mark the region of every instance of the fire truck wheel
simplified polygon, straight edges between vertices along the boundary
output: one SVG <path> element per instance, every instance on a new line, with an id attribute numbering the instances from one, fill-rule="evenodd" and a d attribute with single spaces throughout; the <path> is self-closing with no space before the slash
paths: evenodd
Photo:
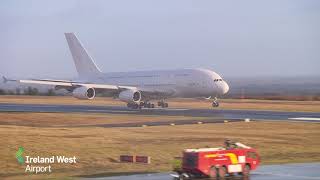
<path id="1" fill-rule="evenodd" d="M 209 176 L 212 178 L 217 178 L 218 177 L 218 173 L 217 168 L 213 166 L 213 167 L 210 168 Z"/>
<path id="2" fill-rule="evenodd" d="M 184 180 L 183 177 L 179 176 L 180 177 L 174 177 L 173 180 Z"/>
<path id="3" fill-rule="evenodd" d="M 189 175 L 185 173 L 183 173 L 179 175 L 180 176 L 175 179 L 176 180 L 185 180 L 189 179 Z"/>
<path id="4" fill-rule="evenodd" d="M 245 165 L 243 172 L 244 177 L 245 176 L 249 176 L 250 172 L 250 167 L 247 163 L 247 165 Z"/>
<path id="5" fill-rule="evenodd" d="M 219 168 L 218 173 L 220 178 L 224 178 L 226 176 L 227 172 L 227 168 L 224 166 L 223 166 Z"/>

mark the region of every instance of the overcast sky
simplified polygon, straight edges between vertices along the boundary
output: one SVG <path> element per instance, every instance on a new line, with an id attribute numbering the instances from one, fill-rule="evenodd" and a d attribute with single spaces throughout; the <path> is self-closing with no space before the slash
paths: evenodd
<path id="1" fill-rule="evenodd" d="M 285 0 L 245 1 L 181 0 L 115 0 L 111 1 L 85 0 L 80 1 L 72 0 L 0 0 L 0 74 L 19 77 L 76 77 L 76 72 L 63 32 L 75 32 L 103 72 L 188 68 L 209 68 L 225 76 L 320 76 L 320 0 Z"/>

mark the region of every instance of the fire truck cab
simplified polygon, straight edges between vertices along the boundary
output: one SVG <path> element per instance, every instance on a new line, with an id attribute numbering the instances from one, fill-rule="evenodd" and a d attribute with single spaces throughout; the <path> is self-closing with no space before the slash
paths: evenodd
<path id="1" fill-rule="evenodd" d="M 222 178 L 228 175 L 239 174 L 246 176 L 248 176 L 251 170 L 255 170 L 260 163 L 260 159 L 258 154 L 255 149 L 244 145 L 240 143 L 234 143 L 235 146 L 231 148 L 222 147 L 214 148 L 187 149 L 184 150 L 182 160 L 182 165 L 181 169 L 175 171 L 179 174 L 173 177 L 180 180 L 184 179 L 197 178 L 205 178 L 209 177 L 214 178 Z"/>

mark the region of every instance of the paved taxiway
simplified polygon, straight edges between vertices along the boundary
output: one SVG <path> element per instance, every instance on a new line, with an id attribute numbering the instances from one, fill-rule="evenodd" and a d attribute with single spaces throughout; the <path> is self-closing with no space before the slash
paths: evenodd
<path id="1" fill-rule="evenodd" d="M 320 180 L 320 163 L 310 163 L 306 164 L 300 164 L 278 165 L 267 165 L 259 167 L 258 170 L 252 172 L 249 178 L 245 178 L 237 176 L 230 178 L 225 178 L 228 180 Z M 159 173 L 155 174 L 134 175 L 126 176 L 108 177 L 92 178 L 98 180 L 170 180 L 172 179 L 169 173 Z"/>
<path id="2" fill-rule="evenodd" d="M 320 122 L 320 113 L 296 112 L 263 111 L 245 110 L 229 110 L 207 109 L 175 109 L 171 108 L 165 109 L 160 108 L 136 110 L 130 109 L 126 107 L 120 106 L 113 106 L 69 105 L 53 105 L 31 104 L 14 104 L 0 103 L 0 113 L 9 112 L 63 112 L 68 113 L 72 112 L 83 113 L 106 113 L 117 114 L 140 115 L 155 115 L 178 116 L 185 116 L 190 117 L 190 120 L 170 121 L 163 120 L 155 122 L 133 123 L 105 124 L 99 125 L 105 127 L 137 127 L 146 125 L 147 126 L 171 125 L 194 124 L 200 122 L 191 118 L 194 117 L 211 117 L 205 120 L 201 120 L 201 123 L 222 123 L 226 120 L 230 121 L 228 122 L 242 121 L 245 119 L 257 120 L 282 121 L 292 121 L 315 122 Z"/>
<path id="3" fill-rule="evenodd" d="M 212 117 L 218 119 L 235 120 L 242 120 L 247 118 L 254 120 L 274 120 L 295 121 L 316 122 L 320 122 L 320 113 L 302 112 L 283 112 L 273 111 L 239 110 L 228 110 L 206 109 L 175 109 L 171 108 L 165 109 L 160 108 L 136 110 L 130 109 L 126 107 L 120 106 L 112 106 L 70 105 L 64 105 L 22 104 L 16 104 L 0 103 L 0 112 L 67 112 L 90 113 L 106 113 L 117 114 L 140 115 L 159 115 L 176 116 L 199 117 Z"/>

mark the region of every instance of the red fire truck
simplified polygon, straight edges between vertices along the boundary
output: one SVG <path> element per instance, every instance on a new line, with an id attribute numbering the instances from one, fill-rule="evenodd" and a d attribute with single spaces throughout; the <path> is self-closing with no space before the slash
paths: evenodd
<path id="1" fill-rule="evenodd" d="M 238 143 L 232 143 L 231 147 L 208 148 L 192 149 L 188 149 L 184 150 L 182 160 L 182 168 L 175 170 L 178 174 L 171 175 L 177 180 L 182 180 L 194 178 L 205 178 L 209 177 L 214 178 L 222 178 L 236 174 L 240 174 L 246 176 L 248 176 L 251 170 L 255 170 L 260 163 L 260 159 L 258 154 L 256 150 L 241 143 L 237 142 Z"/>

